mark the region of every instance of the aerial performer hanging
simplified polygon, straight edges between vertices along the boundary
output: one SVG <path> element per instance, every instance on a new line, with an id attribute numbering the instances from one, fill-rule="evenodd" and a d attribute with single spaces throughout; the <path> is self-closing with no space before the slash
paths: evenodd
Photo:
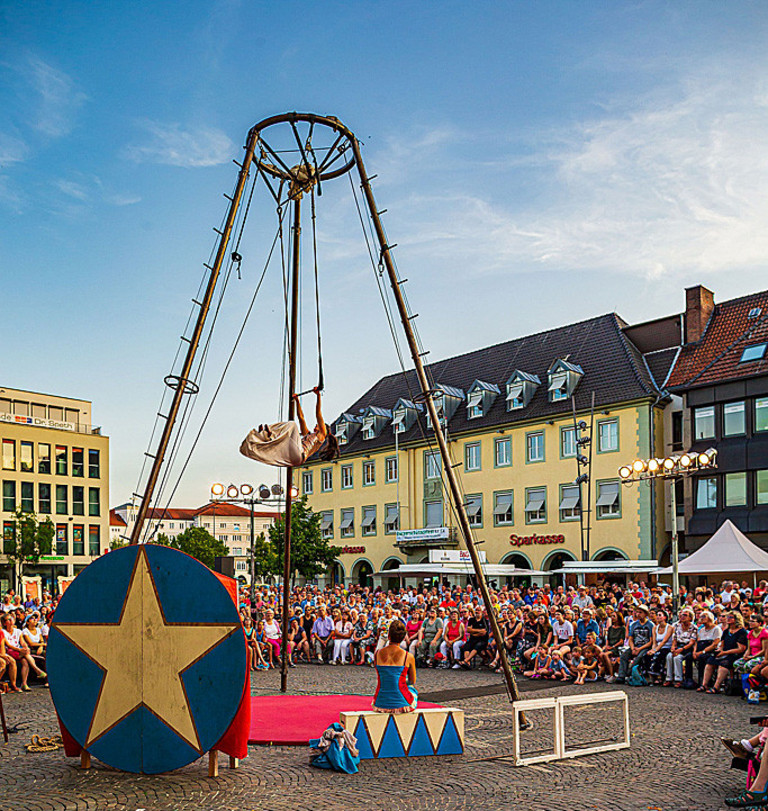
<path id="1" fill-rule="evenodd" d="M 293 395 L 299 426 L 293 420 L 268 424 L 262 424 L 250 431 L 240 446 L 240 452 L 245 456 L 268 465 L 282 467 L 294 467 L 303 465 L 305 461 L 319 451 L 319 458 L 327 462 L 338 456 L 338 444 L 334 435 L 329 433 L 322 414 L 321 401 L 321 392 L 318 386 L 311 390 L 316 393 L 316 424 L 313 431 L 309 431 L 301 406 L 298 393 Z"/>

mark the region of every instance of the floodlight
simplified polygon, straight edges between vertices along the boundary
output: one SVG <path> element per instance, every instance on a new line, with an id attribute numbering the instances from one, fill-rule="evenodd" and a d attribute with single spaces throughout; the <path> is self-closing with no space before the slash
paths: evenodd
<path id="1" fill-rule="evenodd" d="M 637 459 L 632 463 L 632 467 L 635 472 L 640 473 L 646 469 L 646 465 L 645 461 Z"/>
<path id="2" fill-rule="evenodd" d="M 299 490 L 296 486 L 292 486 L 290 492 L 292 500 L 298 498 L 299 494 Z"/>
<path id="3" fill-rule="evenodd" d="M 223 495 L 225 491 L 225 486 L 221 483 L 214 483 L 210 489 L 211 494 L 218 497 Z"/>
<path id="4" fill-rule="evenodd" d="M 679 460 L 680 466 L 684 468 L 688 468 L 692 465 L 694 461 L 694 457 L 693 457 L 686 453 L 681 456 Z"/>
<path id="5" fill-rule="evenodd" d="M 583 455 L 578 455 L 577 458 L 577 462 L 581 465 L 586 465 L 590 462 L 589 461 L 587 457 Z"/>
<path id="6" fill-rule="evenodd" d="M 271 488 L 271 491 L 274 496 L 278 496 L 282 495 L 284 491 L 282 486 L 279 484 L 273 484 Z"/>
<path id="7" fill-rule="evenodd" d="M 658 472 L 658 471 L 661 466 L 660 460 L 654 458 L 649 460 L 647 466 L 649 473 L 654 473 Z"/>
<path id="8" fill-rule="evenodd" d="M 622 466 L 618 472 L 620 477 L 625 479 L 631 477 L 632 473 L 632 469 L 627 466 Z"/>
<path id="9" fill-rule="evenodd" d="M 674 469 L 677 463 L 677 458 L 672 457 L 668 457 L 663 460 L 663 467 L 665 471 L 670 471 Z"/>
<path id="10" fill-rule="evenodd" d="M 588 482 L 589 478 L 587 474 L 581 474 L 573 483 L 577 485 Z"/>
<path id="11" fill-rule="evenodd" d="M 587 427 L 587 423 L 583 420 L 582 420 L 578 422 L 577 427 L 580 430 L 586 430 L 588 426 Z"/>
<path id="12" fill-rule="evenodd" d="M 259 495 L 261 499 L 267 499 L 271 496 L 270 488 L 263 484 L 259 486 Z"/>
<path id="13" fill-rule="evenodd" d="M 227 489 L 227 498 L 234 499 L 238 497 L 239 493 L 238 487 L 234 485 L 230 485 Z"/>
<path id="14" fill-rule="evenodd" d="M 717 449 L 711 448 L 706 451 L 700 454 L 699 455 L 698 459 L 700 466 L 705 467 L 714 464 L 716 453 L 717 455 Z"/>
<path id="15" fill-rule="evenodd" d="M 240 487 L 240 493 L 244 496 L 250 496 L 254 491 L 254 487 L 249 484 L 242 484 Z"/>

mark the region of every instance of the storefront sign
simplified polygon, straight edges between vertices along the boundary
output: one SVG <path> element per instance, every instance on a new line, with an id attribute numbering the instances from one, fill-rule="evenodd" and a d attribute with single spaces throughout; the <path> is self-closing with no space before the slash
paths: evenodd
<path id="1" fill-rule="evenodd" d="M 45 562 L 53 562 L 64 561 L 64 557 L 58 556 L 41 556 L 40 561 Z"/>
<path id="2" fill-rule="evenodd" d="M 448 527 L 431 527 L 427 528 L 406 530 L 398 530 L 396 533 L 396 543 L 403 543 L 420 541 L 448 539 L 449 536 Z"/>
<path id="3" fill-rule="evenodd" d="M 366 546 L 343 546 L 341 550 L 341 554 L 365 554 L 366 550 Z"/>
<path id="4" fill-rule="evenodd" d="M 41 427 L 54 428 L 62 430 L 75 431 L 77 427 L 72 423 L 44 418 L 0 413 L 0 422 L 4 422 Z"/>
<path id="5" fill-rule="evenodd" d="M 540 536 L 536 535 L 526 536 L 519 536 L 512 533 L 510 540 L 511 545 L 517 547 L 526 545 L 541 544 L 560 544 L 565 543 L 565 535 L 550 535 Z"/>
<path id="6" fill-rule="evenodd" d="M 431 549 L 429 552 L 429 563 L 471 563 L 471 557 L 468 550 L 459 550 Z M 487 558 L 486 552 L 481 550 L 478 554 L 481 563 L 485 563 Z"/>

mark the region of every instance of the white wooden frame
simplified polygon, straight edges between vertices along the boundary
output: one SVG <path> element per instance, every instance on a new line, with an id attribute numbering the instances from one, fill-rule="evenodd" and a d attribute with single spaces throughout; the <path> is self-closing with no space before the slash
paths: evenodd
<path id="1" fill-rule="evenodd" d="M 524 766 L 609 751 L 613 751 L 630 747 L 630 724 L 627 694 L 623 690 L 590 694 L 562 696 L 563 697 L 523 700 L 513 703 L 513 757 L 515 766 Z M 618 742 L 584 746 L 571 749 L 566 749 L 565 732 L 565 707 L 610 703 L 622 703 L 624 739 Z M 521 755 L 520 736 L 520 713 L 532 710 L 553 709 L 553 727 L 554 747 L 552 752 L 530 756 Z"/>

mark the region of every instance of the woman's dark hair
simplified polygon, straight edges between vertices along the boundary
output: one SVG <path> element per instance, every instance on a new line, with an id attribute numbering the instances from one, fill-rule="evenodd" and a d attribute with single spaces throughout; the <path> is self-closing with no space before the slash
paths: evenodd
<path id="1" fill-rule="evenodd" d="M 334 434 L 330 433 L 326 436 L 326 441 L 318 454 L 321 461 L 331 461 L 339 456 L 339 447 L 338 442 Z"/>
<path id="2" fill-rule="evenodd" d="M 406 637 L 406 628 L 404 624 L 401 620 L 394 620 L 389 627 L 388 637 L 391 644 L 399 644 Z"/>

